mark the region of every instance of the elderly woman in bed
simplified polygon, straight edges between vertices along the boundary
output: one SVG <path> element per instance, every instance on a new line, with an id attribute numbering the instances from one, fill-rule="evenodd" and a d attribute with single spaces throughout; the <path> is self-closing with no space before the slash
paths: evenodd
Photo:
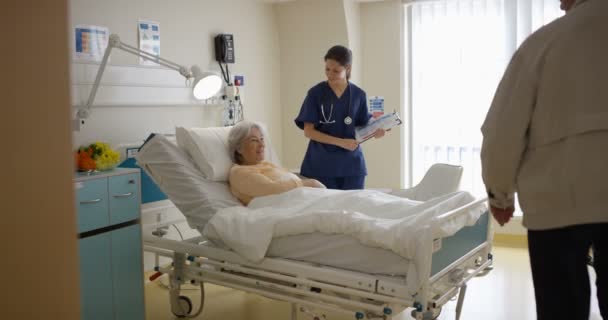
<path id="1" fill-rule="evenodd" d="M 231 191 L 243 204 L 248 205 L 251 200 L 256 197 L 281 193 L 299 187 L 305 187 L 326 188 L 323 184 L 314 179 L 302 179 L 285 169 L 264 160 L 265 152 L 264 132 L 263 128 L 260 124 L 250 121 L 242 121 L 233 127 L 229 134 L 228 140 L 230 155 L 235 164 L 231 168 L 229 176 L 229 182 Z"/>

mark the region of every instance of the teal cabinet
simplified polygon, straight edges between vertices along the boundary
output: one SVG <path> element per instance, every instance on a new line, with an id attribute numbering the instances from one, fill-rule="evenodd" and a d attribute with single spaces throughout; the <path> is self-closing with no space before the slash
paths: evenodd
<path id="1" fill-rule="evenodd" d="M 80 267 L 81 309 L 81 318 L 85 320 L 110 319 L 119 320 L 145 320 L 141 227 L 139 219 L 140 215 L 140 186 L 138 169 L 119 169 L 91 175 L 78 175 L 74 179 L 77 196 Z"/>
<path id="2" fill-rule="evenodd" d="M 144 319 L 144 297 L 143 292 L 142 255 L 141 232 L 140 224 L 127 227 L 112 231 L 111 238 L 112 262 L 114 295 L 114 319 L 119 320 Z"/>
<path id="3" fill-rule="evenodd" d="M 81 306 L 81 319 L 113 319 L 113 294 L 111 256 L 111 240 L 109 234 L 104 233 L 97 235 L 85 238 L 79 240 L 80 268 Z"/>

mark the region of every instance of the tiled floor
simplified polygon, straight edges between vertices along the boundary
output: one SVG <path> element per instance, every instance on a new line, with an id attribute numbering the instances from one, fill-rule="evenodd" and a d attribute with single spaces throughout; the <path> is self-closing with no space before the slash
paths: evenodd
<path id="1" fill-rule="evenodd" d="M 471 280 L 467 292 L 461 320 L 477 320 L 481 319 L 502 320 L 531 320 L 535 319 L 534 297 L 527 250 L 516 248 L 494 247 L 494 270 L 484 277 Z M 206 297 L 203 312 L 195 319 L 216 320 L 224 319 L 237 320 L 290 320 L 291 308 L 289 303 L 275 301 L 256 295 L 212 285 L 206 284 Z M 146 284 L 146 311 L 148 320 L 174 319 L 169 308 L 168 291 L 156 282 Z M 455 302 L 450 302 L 444 306 L 442 313 L 438 319 L 455 319 Z M 197 308 L 200 298 L 199 290 L 182 290 L 182 294 L 189 295 Z M 589 320 L 601 320 L 595 297 L 592 301 L 592 314 Z M 351 320 L 355 317 L 326 313 L 328 320 Z M 409 316 L 409 309 L 393 319 L 397 320 L 413 319 Z M 299 313 L 298 320 L 311 319 L 308 315 Z M 592 282 L 595 276 L 592 271 Z M 593 296 L 596 290 L 593 285 Z"/>

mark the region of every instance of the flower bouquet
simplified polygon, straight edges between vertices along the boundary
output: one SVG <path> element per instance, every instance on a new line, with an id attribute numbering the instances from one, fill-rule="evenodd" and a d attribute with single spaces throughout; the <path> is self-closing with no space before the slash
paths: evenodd
<path id="1" fill-rule="evenodd" d="M 96 142 L 87 146 L 83 146 L 78 149 L 75 154 L 77 167 L 79 171 L 92 171 L 97 170 L 101 171 L 110 170 L 116 167 L 120 160 L 120 156 L 118 152 L 110 148 L 108 144 L 101 142 Z"/>

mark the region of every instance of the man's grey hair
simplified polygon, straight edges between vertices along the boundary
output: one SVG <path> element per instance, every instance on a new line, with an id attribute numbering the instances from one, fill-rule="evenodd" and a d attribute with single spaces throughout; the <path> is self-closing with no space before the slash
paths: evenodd
<path id="1" fill-rule="evenodd" d="M 230 131 L 228 138 L 228 143 L 229 151 L 232 161 L 237 164 L 242 164 L 243 160 L 242 156 L 238 150 L 244 139 L 250 134 L 252 129 L 255 128 L 261 132 L 264 137 L 266 137 L 266 133 L 265 129 L 263 125 L 257 122 L 244 120 L 235 125 Z"/>

